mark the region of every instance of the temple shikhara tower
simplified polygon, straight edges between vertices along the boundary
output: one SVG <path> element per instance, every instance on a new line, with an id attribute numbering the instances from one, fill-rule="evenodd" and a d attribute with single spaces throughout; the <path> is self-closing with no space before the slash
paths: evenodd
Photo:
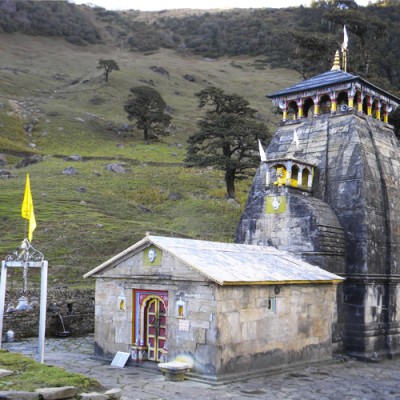
<path id="1" fill-rule="evenodd" d="M 266 151 L 255 177 L 245 210 L 236 232 L 236 243 L 273 246 L 280 250 L 285 250 L 312 264 L 344 277 L 345 281 L 339 287 L 337 298 L 337 314 L 333 329 L 334 349 L 364 359 L 379 359 L 400 353 L 400 145 L 388 120 L 389 112 L 400 105 L 400 99 L 359 76 L 346 72 L 336 53 L 333 69 L 268 96 L 283 113 L 282 122 Z"/>

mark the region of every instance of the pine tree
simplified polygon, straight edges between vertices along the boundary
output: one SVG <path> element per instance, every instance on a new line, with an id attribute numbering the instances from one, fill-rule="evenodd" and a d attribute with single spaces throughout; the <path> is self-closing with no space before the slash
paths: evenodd
<path id="1" fill-rule="evenodd" d="M 241 96 L 235 94 L 231 95 L 226 94 L 223 90 L 215 87 L 209 87 L 196 94 L 200 108 L 208 107 L 204 117 L 198 122 L 199 130 L 189 137 L 186 160 L 187 166 L 213 166 L 225 171 L 225 180 L 228 198 L 235 198 L 235 180 L 243 176 L 246 170 L 257 167 L 259 163 L 258 144 L 258 139 L 266 142 L 269 138 L 269 133 L 265 124 L 257 120 L 256 116 L 257 110 L 250 107 L 248 101 Z"/>

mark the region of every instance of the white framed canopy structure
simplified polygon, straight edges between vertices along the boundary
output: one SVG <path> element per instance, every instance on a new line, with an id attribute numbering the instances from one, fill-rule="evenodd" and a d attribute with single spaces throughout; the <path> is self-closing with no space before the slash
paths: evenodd
<path id="1" fill-rule="evenodd" d="M 46 322 L 47 290 L 48 262 L 44 259 L 44 255 L 40 252 L 32 247 L 28 240 L 24 239 L 19 249 L 15 251 L 11 254 L 7 255 L 5 260 L 2 260 L 1 269 L 0 292 L 0 348 L 1 348 L 3 329 L 3 324 L 5 304 L 5 300 L 7 277 L 7 272 L 8 268 L 22 268 L 24 273 L 24 278 L 25 279 L 27 270 L 30 268 L 40 268 L 41 270 L 40 308 L 39 329 L 38 346 L 38 360 L 40 363 L 44 363 L 44 347 Z M 26 289 L 26 281 L 24 280 L 24 292 Z"/>

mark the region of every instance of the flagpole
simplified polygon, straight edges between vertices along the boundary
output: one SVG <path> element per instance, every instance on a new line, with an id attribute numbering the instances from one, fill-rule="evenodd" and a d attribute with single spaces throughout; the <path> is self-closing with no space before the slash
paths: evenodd
<path id="1" fill-rule="evenodd" d="M 30 243 L 32 240 L 33 232 L 36 228 L 36 219 L 35 219 L 33 203 L 30 185 L 29 173 L 26 176 L 26 182 L 24 196 L 22 205 L 21 210 L 21 214 L 23 218 L 27 220 L 28 224 L 28 239 Z"/>
<path id="2" fill-rule="evenodd" d="M 348 36 L 346 28 L 346 25 L 344 25 L 343 30 L 343 37 L 344 35 L 342 46 L 342 67 L 345 73 L 346 71 L 347 73 L 347 54 L 348 40 Z"/>
<path id="3" fill-rule="evenodd" d="M 30 243 L 32 240 L 33 232 L 36 227 L 36 222 L 30 185 L 29 173 L 26 176 L 26 182 L 24 196 L 21 209 L 21 216 L 27 221 L 28 227 L 28 235 L 26 235 L 26 227 L 25 230 L 25 239 L 23 243 L 27 242 L 22 252 L 26 253 L 25 256 L 29 258 L 29 253 Z M 23 295 L 25 296 L 27 292 L 28 284 L 28 268 L 25 262 L 23 268 Z"/>

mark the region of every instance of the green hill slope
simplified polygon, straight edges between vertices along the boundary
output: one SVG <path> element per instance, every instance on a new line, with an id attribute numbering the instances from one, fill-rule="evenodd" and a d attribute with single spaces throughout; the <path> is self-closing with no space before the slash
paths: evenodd
<path id="1" fill-rule="evenodd" d="M 2 33 L 0 47 L 0 152 L 8 163 L 0 168 L 12 174 L 10 179 L 0 179 L 0 258 L 17 248 L 25 236 L 26 226 L 20 215 L 26 173 L 30 175 L 37 225 L 32 244 L 46 255 L 50 268 L 50 285 L 82 285 L 82 274 L 142 238 L 147 230 L 155 234 L 225 241 L 231 241 L 243 208 L 252 178 L 239 183 L 237 203 L 225 200 L 225 186 L 222 173 L 212 169 L 186 169 L 183 165 L 187 137 L 196 129 L 196 121 L 201 115 L 194 94 L 211 84 L 244 96 L 268 123 L 271 131 L 275 130 L 279 118 L 272 113 L 272 104 L 265 98 L 265 94 L 298 81 L 299 75 L 288 70 L 261 67 L 258 59 L 247 57 L 206 59 L 199 56 L 181 55 L 165 49 L 145 55 L 118 48 L 106 42 L 83 47 L 75 46 L 60 38 L 48 38 Z M 153 85 L 167 102 L 172 118 L 171 134 L 159 142 L 144 146 L 141 131 L 129 131 L 127 116 L 123 109 L 130 87 L 144 83 Z M 121 70 L 112 72 L 108 85 L 103 81 L 100 70 L 96 69 L 99 58 L 116 60 Z M 42 157 L 42 161 L 17 169 L 18 162 L 34 154 Z M 121 174 L 106 170 L 106 164 L 121 163 L 127 171 Z M 77 175 L 62 174 L 68 166 L 77 169 Z M 65 157 L 78 154 L 83 161 L 68 161 Z"/>

